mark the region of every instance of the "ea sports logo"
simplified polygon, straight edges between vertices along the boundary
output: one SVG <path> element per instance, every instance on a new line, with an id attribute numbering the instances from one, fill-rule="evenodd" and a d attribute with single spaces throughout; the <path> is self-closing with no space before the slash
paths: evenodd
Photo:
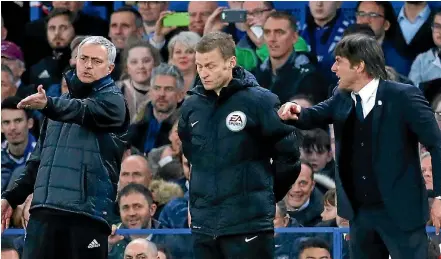
<path id="1" fill-rule="evenodd" d="M 234 111 L 227 116 L 226 121 L 226 125 L 228 129 L 234 132 L 236 132 L 240 131 L 244 129 L 246 125 L 246 116 L 243 112 L 239 111 Z"/>

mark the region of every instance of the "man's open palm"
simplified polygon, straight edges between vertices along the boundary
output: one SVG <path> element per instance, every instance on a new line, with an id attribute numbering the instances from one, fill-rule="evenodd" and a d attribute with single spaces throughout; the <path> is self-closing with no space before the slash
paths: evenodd
<path id="1" fill-rule="evenodd" d="M 39 85 L 37 89 L 39 91 L 35 94 L 33 94 L 27 97 L 18 103 L 17 107 L 19 109 L 35 109 L 39 110 L 45 108 L 47 104 L 47 97 L 42 85 Z"/>

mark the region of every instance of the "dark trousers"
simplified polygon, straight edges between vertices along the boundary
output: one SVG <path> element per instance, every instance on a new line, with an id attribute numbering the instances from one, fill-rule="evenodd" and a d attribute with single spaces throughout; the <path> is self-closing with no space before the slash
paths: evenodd
<path id="1" fill-rule="evenodd" d="M 374 208 L 362 208 L 357 210 L 354 218 L 350 223 L 350 244 L 351 258 L 364 259 L 388 259 L 390 254 L 392 259 L 420 259 L 427 258 L 428 250 L 428 237 L 424 225 L 421 226 L 411 231 L 405 231 L 400 229 L 388 215 L 383 206 L 378 206 Z"/>
<path id="2" fill-rule="evenodd" d="M 23 255 L 22 259 L 57 259 L 61 258 L 72 259 L 108 259 L 108 237 L 109 233 L 106 229 L 104 224 L 88 218 L 84 216 L 73 215 L 72 217 L 66 216 L 55 215 L 48 213 L 42 213 L 41 212 L 32 213 L 26 229 L 25 241 Z"/>
<path id="3" fill-rule="evenodd" d="M 262 259 L 273 259 L 274 255 L 274 231 L 268 231 L 264 232 L 246 234 L 223 236 L 215 238 L 211 236 L 192 232 L 194 240 L 193 249 L 194 255 L 194 259 L 253 259 L 257 258 Z"/>

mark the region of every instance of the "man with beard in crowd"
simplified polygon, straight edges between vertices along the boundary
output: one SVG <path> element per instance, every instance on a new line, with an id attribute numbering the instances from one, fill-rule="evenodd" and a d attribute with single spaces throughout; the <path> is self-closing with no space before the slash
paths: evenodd
<path id="1" fill-rule="evenodd" d="M 75 31 L 73 25 L 74 17 L 72 12 L 66 9 L 54 9 L 48 16 L 46 25 L 47 39 L 52 49 L 52 55 L 45 57 L 36 64 L 31 67 L 30 72 L 30 82 L 37 85 L 43 85 L 46 90 L 52 84 L 60 83 L 62 79 L 62 72 L 69 64 L 71 54 L 70 45 L 71 42 L 75 36 Z"/>

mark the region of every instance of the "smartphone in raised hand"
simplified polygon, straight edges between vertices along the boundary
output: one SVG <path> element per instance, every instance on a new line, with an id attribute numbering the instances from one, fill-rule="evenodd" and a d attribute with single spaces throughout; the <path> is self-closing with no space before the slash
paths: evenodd
<path id="1" fill-rule="evenodd" d="M 174 13 L 171 13 L 164 17 L 163 22 L 163 26 L 166 27 L 185 27 L 189 25 L 190 21 L 188 12 L 178 12 Z"/>
<path id="2" fill-rule="evenodd" d="M 246 10 L 238 9 L 226 9 L 222 11 L 221 16 L 221 21 L 227 23 L 241 23 L 246 22 L 246 17 L 247 13 Z"/>

